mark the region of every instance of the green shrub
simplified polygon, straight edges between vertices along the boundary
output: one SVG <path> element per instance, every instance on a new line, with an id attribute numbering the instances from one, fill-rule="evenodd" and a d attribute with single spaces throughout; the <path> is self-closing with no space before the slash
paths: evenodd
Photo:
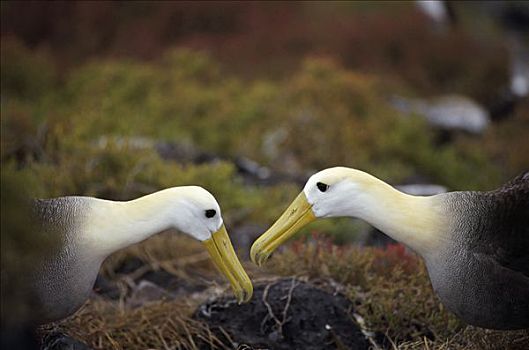
<path id="1" fill-rule="evenodd" d="M 283 85 L 279 101 L 273 105 L 275 109 L 269 117 L 277 119 L 274 128 L 286 131 L 284 141 L 278 145 L 278 158 L 270 161 L 278 168 L 288 167 L 290 158 L 296 160 L 300 169 L 319 169 L 336 165 L 344 165 L 362 169 L 391 182 L 398 182 L 414 174 L 423 174 L 451 188 L 470 186 L 477 188 L 488 186 L 498 179 L 487 155 L 477 147 L 460 148 L 455 145 L 437 146 L 435 133 L 419 118 L 400 114 L 389 106 L 386 95 L 387 89 L 383 82 L 372 76 L 358 74 L 344 69 L 327 60 L 307 60 L 301 70 Z M 476 178 L 475 174 L 482 172 L 493 176 Z M 283 160 L 284 154 L 292 156 Z M 471 144 L 480 145 L 474 140 Z"/>
<path id="2" fill-rule="evenodd" d="M 48 55 L 44 52 L 32 51 L 25 47 L 22 43 L 11 37 L 3 38 L 1 42 L 2 49 L 1 60 L 1 82 L 2 98 L 10 97 L 23 99 L 32 104 L 37 100 L 48 94 L 52 93 L 57 84 L 58 80 L 57 74 L 53 63 Z"/>
<path id="3" fill-rule="evenodd" d="M 188 144 L 199 149 L 227 157 L 247 156 L 269 166 L 276 172 L 303 175 L 329 166 L 342 165 L 365 170 L 391 183 L 396 183 L 416 174 L 424 175 L 450 188 L 463 189 L 484 189 L 498 185 L 500 174 L 489 154 L 496 154 L 480 145 L 481 139 L 460 135 L 455 143 L 437 146 L 435 132 L 418 117 L 399 114 L 387 102 L 388 95 L 397 91 L 407 91 L 405 87 L 389 84 L 374 76 L 348 70 L 325 58 L 309 58 L 290 76 L 281 81 L 245 81 L 224 74 L 216 62 L 203 53 L 186 50 L 172 50 L 157 61 L 148 63 L 126 60 L 97 60 L 73 70 L 56 89 L 41 90 L 39 79 L 5 79 L 7 101 L 2 104 L 2 164 L 33 177 L 40 185 L 37 196 L 56 196 L 70 194 L 92 195 L 115 199 L 130 199 L 162 188 L 192 183 L 204 186 L 216 195 L 229 220 L 271 223 L 300 189 L 293 185 L 280 185 L 264 188 L 244 185 L 229 162 L 206 165 L 188 165 L 163 161 L 152 146 L 160 140 Z M 343 241 L 359 230 L 350 220 L 322 223 L 308 229 L 332 232 Z M 36 65 L 32 60 L 30 51 L 16 45 L 7 47 L 6 57 L 20 55 L 16 61 L 21 67 Z M 133 141 L 139 138 L 147 141 L 145 147 L 138 148 Z M 54 78 L 45 78 L 47 87 L 53 86 Z M 16 70 L 2 70 L 2 79 Z M 109 140 L 104 148 L 100 145 L 102 138 Z M 26 96 L 38 96 L 29 101 Z"/>

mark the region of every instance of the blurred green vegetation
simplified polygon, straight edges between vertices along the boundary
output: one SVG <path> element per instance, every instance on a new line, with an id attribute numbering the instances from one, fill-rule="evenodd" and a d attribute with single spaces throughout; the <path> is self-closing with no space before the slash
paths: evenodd
<path id="1" fill-rule="evenodd" d="M 342 62 L 348 68 L 364 72 L 381 74 L 387 79 L 403 81 L 417 88 L 422 96 L 449 93 L 460 93 L 471 97 L 486 105 L 498 97 L 498 91 L 509 84 L 508 53 L 504 34 L 498 25 L 498 18 L 510 5 L 516 11 L 517 3 L 486 6 L 478 2 L 451 2 L 449 6 L 457 19 L 448 29 L 437 26 L 412 2 L 365 1 L 345 2 L 235 2 L 231 1 L 201 2 L 135 2 L 125 6 L 118 2 L 74 2 L 68 3 L 3 1 L 1 13 L 3 34 L 17 36 L 33 47 L 49 49 L 60 63 L 58 71 L 89 61 L 95 57 L 129 57 L 152 60 L 161 57 L 168 47 L 178 46 L 207 51 L 220 61 L 226 69 L 246 77 L 281 77 L 290 74 L 307 55 L 325 53 Z"/>
<path id="2" fill-rule="evenodd" d="M 394 184 L 416 175 L 425 176 L 452 189 L 491 189 L 524 166 L 523 156 L 516 155 L 519 148 L 502 155 L 503 145 L 515 142 L 523 143 L 521 124 L 528 123 L 524 110 L 511 121 L 481 137 L 458 134 L 453 143 L 437 144 L 437 133 L 416 115 L 403 115 L 392 108 L 388 101 L 392 94 L 414 95 L 413 88 L 394 81 L 383 81 L 377 76 L 345 69 L 330 58 L 318 57 L 308 58 L 289 76 L 279 80 L 245 80 L 226 73 L 221 65 L 205 53 L 186 49 L 170 50 L 159 59 L 149 63 L 127 59 L 97 59 L 73 69 L 67 75 L 59 75 L 50 57 L 45 52 L 30 50 L 13 38 L 2 41 L 2 95 L 1 112 L 2 172 L 21 174 L 35 183 L 33 195 L 43 197 L 77 194 L 124 200 L 136 197 L 162 188 L 187 184 L 203 185 L 219 198 L 228 223 L 253 222 L 269 224 L 299 190 L 296 185 L 252 186 L 244 183 L 229 159 L 245 156 L 255 160 L 282 174 L 298 175 L 335 165 L 342 165 L 362 169 Z M 223 157 L 224 161 L 200 164 L 163 160 L 153 145 L 161 141 L 186 144 Z M 355 231 L 354 225 L 344 222 L 323 223 L 315 229 L 332 232 Z"/>
<path id="3" fill-rule="evenodd" d="M 2 329 L 16 330 L 21 325 L 29 324 L 33 321 L 34 313 L 32 308 L 35 300 L 27 287 L 28 282 L 27 277 L 33 265 L 48 257 L 57 243 L 56 237 L 35 234 L 33 224 L 31 220 L 31 203 L 28 199 L 32 189 L 35 184 L 31 181 L 31 177 L 14 171 L 7 171 L 2 167 L 0 190 L 0 206 L 1 214 L 0 245 L 1 301 L 1 318 Z"/>

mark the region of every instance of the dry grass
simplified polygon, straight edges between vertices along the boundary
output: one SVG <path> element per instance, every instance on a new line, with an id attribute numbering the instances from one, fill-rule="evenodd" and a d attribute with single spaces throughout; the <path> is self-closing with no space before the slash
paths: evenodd
<path id="1" fill-rule="evenodd" d="M 350 246 L 339 247 L 327 240 L 314 236 L 313 237 L 295 242 L 281 254 L 275 256 L 268 271 L 282 275 L 293 275 L 329 285 L 348 296 L 356 305 L 356 312 L 364 322 L 363 326 L 366 331 L 375 333 L 376 345 L 394 349 L 523 349 L 529 348 L 529 330 L 515 331 L 494 331 L 466 325 L 445 309 L 440 301 L 433 292 L 424 263 L 421 259 L 400 245 L 389 246 L 385 249 Z"/>
<path id="2" fill-rule="evenodd" d="M 115 301 L 95 295 L 73 316 L 57 324 L 48 326 L 44 331 L 61 331 L 83 341 L 95 349 L 197 349 L 201 348 L 224 349 L 229 348 L 213 335 L 205 323 L 191 319 L 192 315 L 197 306 L 209 297 L 215 297 L 229 291 L 229 287 L 221 280 L 203 247 L 199 242 L 173 232 L 167 232 L 152 238 L 142 243 L 112 255 L 102 266 L 101 273 L 112 281 L 116 282 L 122 292 L 119 300 Z M 204 292 L 182 295 L 173 300 L 163 300 L 146 303 L 138 308 L 127 305 L 125 296 L 134 274 L 143 273 L 161 268 L 172 274 L 189 286 L 206 288 Z M 139 258 L 147 264 L 128 276 L 115 273 L 116 268 L 130 257 Z"/>
<path id="3" fill-rule="evenodd" d="M 392 344 L 392 349 L 405 350 L 421 350 L 425 349 L 440 350 L 456 349 L 475 350 L 495 350 L 499 349 L 522 350 L 526 350 L 529 344 L 529 330 L 513 331 L 500 331 L 488 330 L 470 326 L 467 326 L 459 332 L 452 336 L 444 340 L 440 339 L 435 341 L 430 340 L 426 338 L 419 340 L 404 342 L 398 344 Z"/>
<path id="4" fill-rule="evenodd" d="M 433 293 L 422 261 L 399 246 L 393 246 L 386 249 L 336 246 L 325 240 L 315 237 L 291 243 L 283 252 L 275 255 L 266 269 L 258 269 L 247 262 L 245 266 L 254 281 L 292 275 L 311 282 L 323 288 L 339 292 L 345 295 L 354 303 L 357 320 L 363 320 L 363 330 L 371 333 L 373 348 L 383 348 L 409 350 L 420 349 L 526 349 L 529 344 L 529 330 L 508 332 L 487 330 L 465 325 L 445 309 Z M 138 257 L 148 263 L 147 269 L 162 268 L 191 285 L 202 284 L 203 291 L 180 295 L 176 299 L 151 302 L 135 308 L 129 306 L 124 298 L 114 301 L 95 296 L 76 314 L 63 322 L 47 327 L 44 331 L 61 330 L 97 349 L 231 349 L 236 340 L 226 344 L 229 334 L 221 340 L 213 334 L 207 324 L 191 318 L 197 306 L 209 298 L 215 298 L 224 293 L 230 293 L 226 284 L 216 272 L 199 243 L 178 235 L 163 234 L 141 244 L 114 255 L 103 265 L 103 274 L 116 281 L 123 281 L 127 276 L 117 275 L 112 271 L 123 261 L 130 256 Z"/>
<path id="5" fill-rule="evenodd" d="M 128 309 L 114 302 L 99 300 L 92 300 L 79 312 L 75 316 L 60 324 L 57 328 L 85 342 L 96 349 L 199 349 L 199 344 L 207 344 L 207 348 L 218 349 L 227 349 L 225 345 L 211 333 L 206 324 L 190 318 L 195 305 L 181 301 L 163 301 L 146 304 L 140 308 Z"/>

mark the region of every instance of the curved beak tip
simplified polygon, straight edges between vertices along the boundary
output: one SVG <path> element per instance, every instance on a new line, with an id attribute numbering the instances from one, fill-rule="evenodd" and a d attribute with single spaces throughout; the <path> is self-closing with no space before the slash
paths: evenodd
<path id="1" fill-rule="evenodd" d="M 247 302 L 252 298 L 253 292 L 253 287 L 252 283 L 249 281 L 240 285 L 241 289 L 238 289 L 238 288 L 233 291 L 239 305 Z"/>
<path id="2" fill-rule="evenodd" d="M 246 303 L 252 298 L 253 292 L 253 287 L 251 286 L 248 287 L 250 288 L 245 289 L 240 299 L 239 300 L 239 304 Z"/>
<path id="3" fill-rule="evenodd" d="M 250 254 L 251 261 L 255 264 L 260 267 L 262 267 L 269 257 L 269 255 L 265 250 L 261 248 L 261 244 L 257 243 L 257 244 L 252 245 L 251 249 Z"/>
<path id="4" fill-rule="evenodd" d="M 248 279 L 248 280 L 242 283 L 243 293 L 241 300 L 239 303 L 243 303 L 247 302 L 252 298 L 253 292 L 253 285 L 250 279 Z"/>
<path id="5" fill-rule="evenodd" d="M 250 256 L 253 263 L 261 267 L 270 257 L 273 252 L 283 243 L 303 227 L 307 224 L 315 220 L 316 218 L 312 210 L 312 206 L 308 202 L 304 193 L 302 191 L 291 204 L 283 213 L 272 226 L 255 241 L 251 248 Z"/>
<path id="6" fill-rule="evenodd" d="M 262 267 L 268 260 L 269 256 L 266 254 L 260 254 L 258 257 L 258 266 Z"/>
<path id="7" fill-rule="evenodd" d="M 251 281 L 240 262 L 234 250 L 224 226 L 222 226 L 218 231 L 213 234 L 211 239 L 204 241 L 204 243 L 214 263 L 219 270 L 230 282 L 234 294 L 239 303 L 246 302 L 252 297 L 253 291 L 253 286 Z"/>
<path id="8" fill-rule="evenodd" d="M 259 260 L 260 254 L 258 246 L 255 244 L 253 245 L 252 245 L 250 253 L 250 258 L 253 263 L 259 266 L 260 266 L 260 262 Z"/>

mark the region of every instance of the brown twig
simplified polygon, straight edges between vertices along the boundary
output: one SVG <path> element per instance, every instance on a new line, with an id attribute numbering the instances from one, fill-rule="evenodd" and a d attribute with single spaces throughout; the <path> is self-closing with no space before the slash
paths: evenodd
<path id="1" fill-rule="evenodd" d="M 274 320 L 276 324 L 276 326 L 281 327 L 281 323 L 274 313 L 271 306 L 267 301 L 268 292 L 270 288 L 274 283 L 272 284 L 267 284 L 263 292 L 262 300 L 264 304 L 268 311 L 268 315 L 266 316 L 265 317 L 261 323 L 261 331 L 263 331 L 264 325 L 266 322 L 268 317 Z"/>
<path id="2" fill-rule="evenodd" d="M 282 335 L 282 326 L 290 320 L 287 317 L 288 310 L 290 306 L 293 292 L 294 288 L 299 284 L 293 277 L 291 280 L 291 286 L 288 293 L 287 297 L 287 301 L 283 310 L 282 314 L 282 318 L 280 332 Z"/>
<path id="3" fill-rule="evenodd" d="M 265 290 L 264 288 L 262 299 L 263 303 L 267 309 L 268 313 L 262 321 L 261 324 L 261 330 L 263 333 L 264 325 L 268 319 L 273 319 L 275 323 L 275 327 L 282 338 L 283 336 L 283 326 L 290 320 L 287 315 L 291 303 L 293 291 L 295 287 L 299 284 L 294 278 L 292 278 L 290 287 L 287 295 L 286 296 L 287 301 L 286 302 L 282 312 L 282 320 L 279 320 L 277 316 L 274 313 L 271 306 L 267 301 L 268 294 L 270 287 L 276 283 L 266 285 Z"/>

